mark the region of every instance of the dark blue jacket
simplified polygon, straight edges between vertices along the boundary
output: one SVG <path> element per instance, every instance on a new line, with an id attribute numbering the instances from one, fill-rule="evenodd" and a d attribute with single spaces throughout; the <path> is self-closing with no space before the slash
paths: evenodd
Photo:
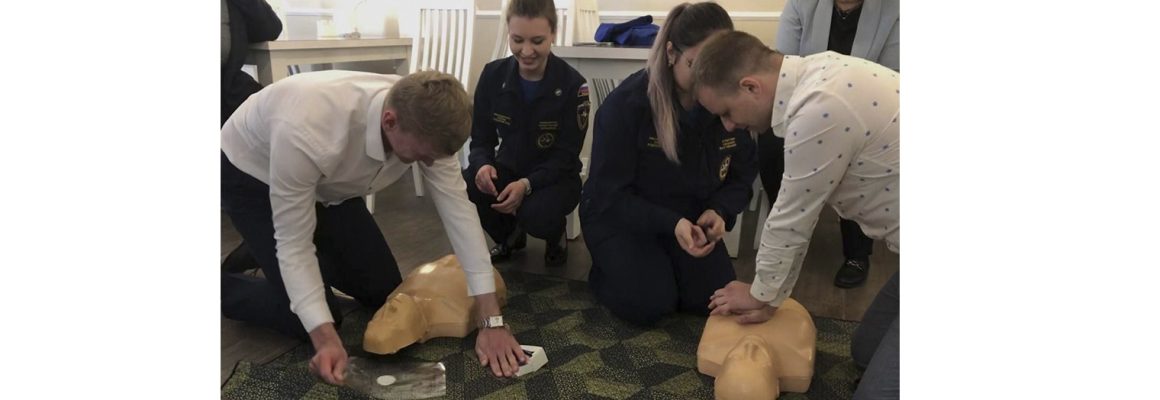
<path id="1" fill-rule="evenodd" d="M 553 54 L 549 54 L 545 73 L 531 102 L 525 102 L 518 72 L 518 62 L 513 56 L 490 62 L 485 66 L 476 89 L 469 159 L 471 168 L 478 168 L 486 164 L 501 164 L 517 174 L 516 178 L 528 177 L 533 189 L 551 185 L 567 175 L 578 176 L 582 166 L 578 157 L 586 135 L 590 105 L 586 79 L 564 61 Z"/>
<path id="2" fill-rule="evenodd" d="M 247 55 L 249 47 L 252 43 L 256 43 L 275 40 L 282 32 L 282 24 L 270 5 L 265 0 L 228 0 L 227 4 L 230 22 L 230 53 L 226 62 L 221 65 L 221 124 L 223 125 L 236 109 L 252 94 L 261 90 L 263 86 L 241 70 Z"/>
<path id="3" fill-rule="evenodd" d="M 677 222 L 683 217 L 694 223 L 706 209 L 715 209 L 731 230 L 738 214 L 744 210 L 752 194 L 752 185 L 758 171 L 755 142 L 745 130 L 726 131 L 719 119 L 700 106 L 686 112 L 677 104 L 679 118 L 678 151 L 680 165 L 667 159 L 657 138 L 647 93 L 648 77 L 644 69 L 625 79 L 599 107 L 596 116 L 589 174 L 582 193 L 580 210 L 586 242 L 594 244 L 621 230 L 671 236 Z"/>

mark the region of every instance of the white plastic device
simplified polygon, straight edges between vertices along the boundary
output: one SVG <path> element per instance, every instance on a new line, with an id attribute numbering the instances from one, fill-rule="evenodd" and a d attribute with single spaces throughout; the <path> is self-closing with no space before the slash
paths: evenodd
<path id="1" fill-rule="evenodd" d="M 528 357 L 527 363 L 521 366 L 515 375 L 519 377 L 536 371 L 543 367 L 548 361 L 546 353 L 542 347 L 526 345 L 520 345 Z"/>

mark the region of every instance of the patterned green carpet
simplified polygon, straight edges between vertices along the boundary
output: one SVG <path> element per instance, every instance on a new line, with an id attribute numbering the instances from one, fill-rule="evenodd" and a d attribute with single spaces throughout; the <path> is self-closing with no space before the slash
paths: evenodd
<path id="1" fill-rule="evenodd" d="M 622 322 L 594 302 L 585 282 L 509 271 L 503 272 L 510 299 L 503 312 L 519 343 L 543 346 L 550 362 L 539 371 L 519 378 L 506 379 L 496 378 L 478 364 L 474 351 L 474 334 L 464 339 L 440 338 L 411 346 L 392 356 L 378 356 L 361 351 L 361 337 L 373 310 L 359 309 L 346 317 L 340 332 L 351 356 L 379 359 L 389 362 L 443 362 L 446 368 L 447 399 L 710 399 L 713 392 L 713 378 L 696 372 L 696 350 L 705 321 L 703 317 L 680 315 L 667 318 L 650 330 Z M 350 388 L 328 385 L 309 374 L 307 364 L 312 353 L 309 343 L 305 343 L 263 366 L 240 362 L 222 389 L 222 399 L 368 399 Z M 790 400 L 851 399 L 856 370 L 849 354 L 849 345 L 856 323 L 815 317 L 818 334 L 814 382 L 807 394 L 786 393 L 779 398 Z"/>

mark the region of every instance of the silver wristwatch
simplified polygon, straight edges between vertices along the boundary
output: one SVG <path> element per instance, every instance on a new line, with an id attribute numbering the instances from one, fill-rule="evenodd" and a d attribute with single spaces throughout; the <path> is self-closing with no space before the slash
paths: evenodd
<path id="1" fill-rule="evenodd" d="M 487 318 L 483 320 L 483 327 L 488 328 L 497 328 L 505 326 L 502 315 L 495 315 Z"/>

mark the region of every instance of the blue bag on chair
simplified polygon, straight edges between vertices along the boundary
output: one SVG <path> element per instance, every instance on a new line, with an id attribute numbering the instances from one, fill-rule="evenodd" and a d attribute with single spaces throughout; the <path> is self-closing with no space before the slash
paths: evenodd
<path id="1" fill-rule="evenodd" d="M 659 31 L 659 26 L 652 24 L 653 19 L 651 15 L 646 15 L 626 22 L 617 24 L 607 23 L 601 23 L 596 31 L 594 39 L 599 42 L 612 42 L 619 45 L 630 46 L 651 46 L 653 43 Z"/>

